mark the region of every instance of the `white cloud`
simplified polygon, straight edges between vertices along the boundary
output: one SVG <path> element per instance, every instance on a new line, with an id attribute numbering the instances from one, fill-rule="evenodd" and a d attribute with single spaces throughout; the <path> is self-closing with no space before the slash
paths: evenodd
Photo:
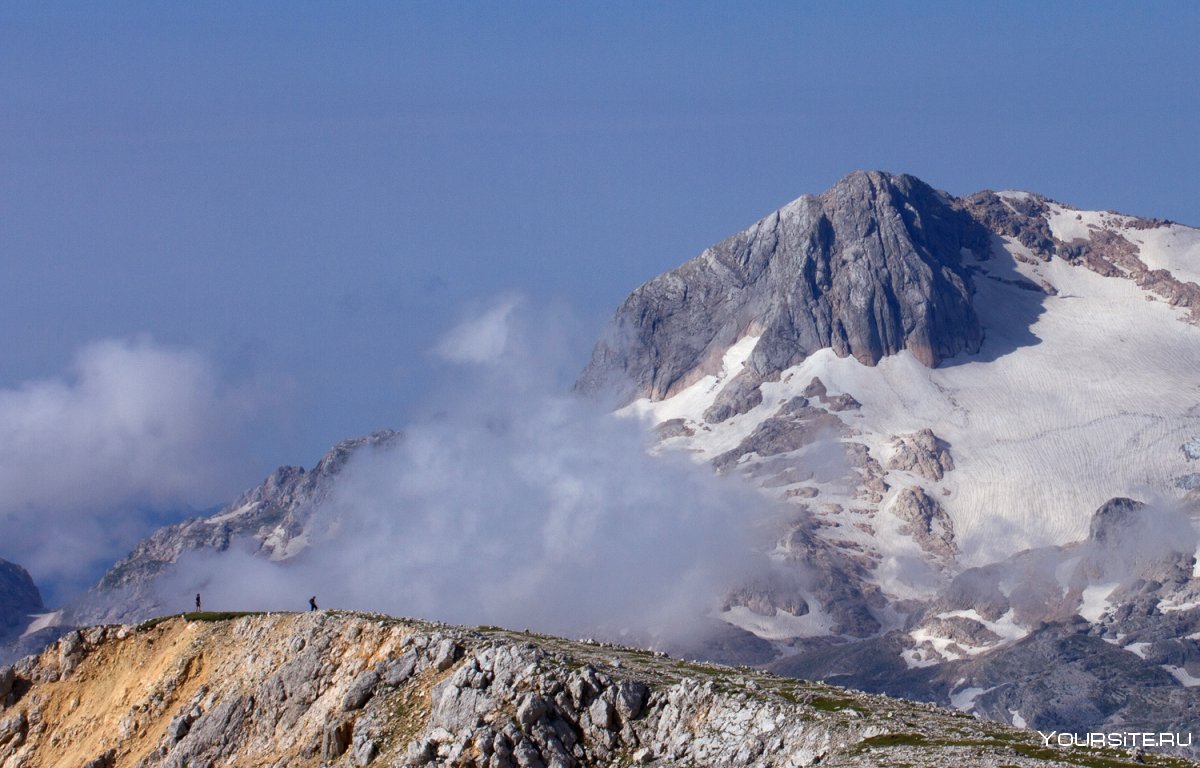
<path id="1" fill-rule="evenodd" d="M 442 338 L 435 347 L 436 354 L 449 361 L 463 363 L 484 363 L 496 361 L 510 348 L 511 318 L 513 311 L 520 303 L 520 298 L 510 297 L 499 300 L 489 309 L 462 322 Z"/>
<path id="2" fill-rule="evenodd" d="M 456 383 L 440 391 L 434 415 L 405 427 L 402 441 L 389 449 L 356 455 L 348 464 L 311 533 L 312 548 L 283 566 L 238 553 L 192 556 L 162 593 L 167 604 L 179 604 L 197 590 L 204 590 L 207 604 L 220 608 L 296 609 L 314 592 L 323 606 L 373 610 L 472 624 L 494 624 L 570 634 L 678 637 L 688 634 L 755 562 L 753 535 L 768 506 L 761 495 L 680 455 L 658 458 L 647 455 L 647 435 L 636 421 L 616 418 L 592 402 L 554 391 L 547 378 L 529 374 L 529 364 L 554 369 L 553 355 L 531 353 L 557 347 L 542 336 L 557 333 L 562 325 L 505 304 L 484 316 L 504 319 L 509 345 L 503 355 L 475 357 L 484 365 L 459 368 Z M 446 338 L 477 338 L 476 332 L 459 327 Z"/>
<path id="3" fill-rule="evenodd" d="M 146 338 L 98 341 L 80 350 L 67 376 L 28 382 L 14 389 L 0 390 L 0 523 L 4 531 L 3 554 L 25 566 L 40 580 L 77 579 L 88 574 L 98 561 L 115 559 L 146 528 L 148 508 L 190 504 L 209 504 L 234 490 L 228 481 L 240 424 L 249 414 L 249 404 L 241 394 L 224 389 L 211 365 L 198 352 L 161 346 Z"/>

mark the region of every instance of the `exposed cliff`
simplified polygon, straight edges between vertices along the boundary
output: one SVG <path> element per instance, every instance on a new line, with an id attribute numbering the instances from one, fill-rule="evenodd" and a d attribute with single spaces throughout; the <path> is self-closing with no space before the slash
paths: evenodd
<path id="1" fill-rule="evenodd" d="M 752 392 L 760 381 L 800 362 L 823 347 L 872 365 L 885 356 L 907 349 L 929 367 L 961 352 L 977 351 L 984 335 L 971 303 L 971 279 L 962 261 L 963 250 L 985 256 L 989 248 L 989 232 L 956 206 L 956 201 L 912 176 L 858 171 L 819 196 L 804 196 L 703 252 L 700 256 L 638 288 L 617 311 L 609 336 L 600 342 L 578 385 L 587 392 L 617 386 L 623 399 L 668 397 L 701 376 L 718 371 L 724 352 L 743 335 L 760 337 L 748 361 L 744 389 Z"/>

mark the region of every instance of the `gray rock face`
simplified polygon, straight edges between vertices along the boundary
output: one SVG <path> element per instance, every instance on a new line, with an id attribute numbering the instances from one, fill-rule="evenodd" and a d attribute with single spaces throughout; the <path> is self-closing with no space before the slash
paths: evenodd
<path id="1" fill-rule="evenodd" d="M 823 405 L 827 406 L 831 412 L 839 412 L 859 409 L 861 405 L 854 397 L 846 393 L 835 395 L 829 395 L 827 388 L 819 377 L 814 377 L 802 393 L 803 397 L 815 398 Z"/>
<path id="2" fill-rule="evenodd" d="M 1094 512 L 1090 535 L 1084 541 L 1023 551 L 1005 560 L 960 572 L 905 630 L 852 642 L 829 640 L 772 662 L 773 670 L 867 690 L 950 704 L 958 697 L 958 705 L 984 717 L 1012 722 L 1017 719 L 1044 731 L 1190 731 L 1200 697 L 1200 581 L 1194 578 L 1196 539 L 1188 524 L 1172 517 L 1170 512 L 1126 498 L 1114 498 Z"/>
<path id="3" fill-rule="evenodd" d="M 931 481 L 940 481 L 946 473 L 954 469 L 954 464 L 948 445 L 927 428 L 913 433 L 902 435 L 893 440 L 891 447 L 892 452 L 887 463 L 888 468 L 909 471 Z"/>
<path id="4" fill-rule="evenodd" d="M 1007 720 L 1017 711 L 1029 726 L 1043 730 L 1118 731 L 1149 730 L 1187 732 L 1194 726 L 1195 692 L 1180 685 L 1166 670 L 1090 633 L 1086 622 L 1078 621 L 1046 626 L 1025 640 L 999 652 L 944 669 L 940 674 L 984 691 L 973 703 L 976 712 L 994 719 Z"/>
<path id="5" fill-rule="evenodd" d="M 27 571 L 19 565 L 0 559 L 0 643 L 6 642 L 18 636 L 30 622 L 29 615 L 45 611 L 40 592 Z"/>
<path id="6" fill-rule="evenodd" d="M 1135 521 L 1137 512 L 1145 507 L 1144 503 L 1128 498 L 1114 498 L 1104 503 L 1093 515 L 1089 532 L 1089 540 L 1102 545 L 1116 543 Z"/>
<path id="7" fill-rule="evenodd" d="M 705 411 L 704 418 L 707 423 L 719 423 L 733 416 L 745 413 L 759 405 L 763 400 L 760 386 L 763 382 L 763 378 L 753 370 L 748 369 L 741 372 L 719 392 L 712 406 Z"/>
<path id="8" fill-rule="evenodd" d="M 415 652 L 411 651 L 398 658 L 390 660 L 381 666 L 381 679 L 384 684 L 393 687 L 403 684 L 413 675 L 416 669 L 418 658 Z"/>
<path id="9" fill-rule="evenodd" d="M 1048 210 L 1046 198 L 1036 195 L 1027 195 L 1008 200 L 991 191 L 982 191 L 962 199 L 960 205 L 976 220 L 996 235 L 1015 239 L 1027 248 L 1039 259 L 1047 261 L 1054 257 L 1060 242 L 1053 235 L 1047 219 Z"/>
<path id="10" fill-rule="evenodd" d="M 978 350 L 983 333 L 971 303 L 972 284 L 960 258 L 963 248 L 982 254 L 989 248 L 989 233 L 955 205 L 954 199 L 910 176 L 858 171 L 820 196 L 804 196 L 732 237 L 709 248 L 697 258 L 635 290 L 617 312 L 608 336 L 599 343 L 577 386 L 585 392 L 600 392 L 615 386 L 624 402 L 639 396 L 663 399 L 705 374 L 717 371 L 724 351 L 745 334 L 761 335 L 747 368 L 764 380 L 825 347 L 873 366 L 884 356 L 907 349 L 929 367 L 960 353 Z"/>
<path id="11" fill-rule="evenodd" d="M 337 443 L 310 471 L 299 467 L 282 467 L 213 516 L 196 518 L 162 528 L 135 546 L 129 555 L 117 562 L 88 594 L 66 608 L 67 622 L 76 625 L 106 621 L 135 621 L 167 610 L 166 606 L 158 606 L 149 586 L 153 580 L 169 570 L 186 551 L 208 549 L 225 552 L 236 539 L 252 539 L 257 543 L 259 556 L 286 560 L 289 541 L 304 532 L 331 491 L 338 475 L 355 451 L 387 447 L 402 438 L 398 432 L 387 430 Z"/>
<path id="12" fill-rule="evenodd" d="M 901 529 L 901 533 L 912 537 L 914 541 L 934 559 L 946 565 L 953 562 L 957 549 L 951 520 L 939 503 L 920 488 L 907 488 L 900 491 L 889 506 L 889 512 L 906 523 Z"/>
<path id="13" fill-rule="evenodd" d="M 116 756 L 115 750 L 110 749 L 94 759 L 84 764 L 83 768 L 114 768 Z"/>
<path id="14" fill-rule="evenodd" d="M 370 670 L 363 673 L 356 678 L 348 691 L 343 698 L 342 709 L 348 712 L 363 708 L 373 695 L 381 680 L 380 674 L 374 670 Z"/>
<path id="15" fill-rule="evenodd" d="M 821 440 L 834 440 L 844 432 L 843 422 L 822 409 L 812 407 L 806 398 L 799 397 L 782 404 L 774 415 L 764 420 L 736 447 L 716 457 L 712 462 L 715 469 L 723 473 L 733 468 L 743 456 L 753 453 L 764 458 L 796 451 Z"/>

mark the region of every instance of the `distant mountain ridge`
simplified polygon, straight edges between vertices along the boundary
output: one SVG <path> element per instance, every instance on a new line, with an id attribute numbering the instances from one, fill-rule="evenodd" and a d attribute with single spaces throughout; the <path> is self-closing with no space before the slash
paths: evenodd
<path id="1" fill-rule="evenodd" d="M 17 564 L 0 559 L 0 643 L 10 641 L 20 634 L 30 622 L 30 615 L 43 612 L 45 608 L 40 591 L 27 571 Z"/>
<path id="2" fill-rule="evenodd" d="M 133 620 L 170 608 L 159 604 L 161 598 L 152 588 L 155 579 L 172 568 L 185 553 L 192 551 L 225 551 L 236 541 L 252 542 L 256 554 L 274 561 L 284 561 L 304 550 L 308 543 L 306 534 L 332 489 L 337 477 L 353 454 L 361 450 L 385 447 L 400 439 L 400 433 L 384 429 L 363 437 L 343 440 L 330 449 L 311 470 L 293 466 L 281 467 L 214 515 L 194 518 L 157 530 L 107 571 L 93 590 L 69 606 L 64 621 L 74 625 Z"/>

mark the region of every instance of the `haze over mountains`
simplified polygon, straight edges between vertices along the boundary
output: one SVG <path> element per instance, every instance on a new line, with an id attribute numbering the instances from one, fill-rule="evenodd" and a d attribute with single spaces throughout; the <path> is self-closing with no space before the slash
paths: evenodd
<path id="1" fill-rule="evenodd" d="M 634 291 L 619 309 L 576 385 L 585 398 L 547 391 L 531 373 L 537 346 L 511 301 L 486 314 L 444 354 L 480 371 L 490 386 L 449 401 L 438 420 L 342 442 L 311 471 L 285 466 L 218 513 L 162 529 L 142 543 L 59 618 L 63 626 L 140 618 L 188 607 L 193 592 L 268 608 L 296 607 L 312 591 L 358 606 L 446 619 L 622 637 L 868 690 L 929 700 L 1021 726 L 1067 731 L 1114 726 L 1186 731 L 1200 708 L 1200 600 L 1195 523 L 1200 477 L 1200 230 L 1159 220 L 1077 209 L 1027 192 L 983 192 L 956 199 L 911 176 L 859 171 L 820 195 L 805 195 Z"/>

